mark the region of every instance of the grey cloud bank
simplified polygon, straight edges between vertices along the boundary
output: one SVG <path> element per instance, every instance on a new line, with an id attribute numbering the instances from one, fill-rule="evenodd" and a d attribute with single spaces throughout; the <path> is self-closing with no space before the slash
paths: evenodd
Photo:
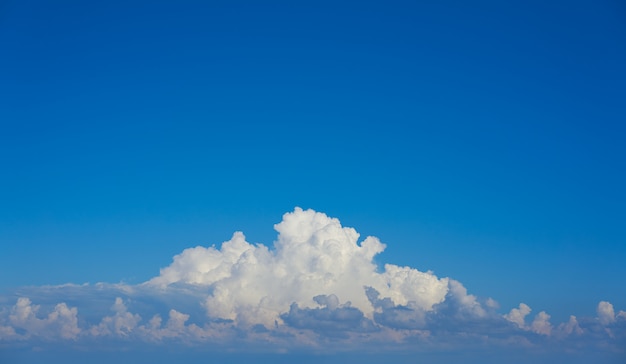
<path id="1" fill-rule="evenodd" d="M 65 348 L 122 347 L 137 345 L 176 345 L 220 352 L 281 353 L 336 353 L 362 351 L 377 353 L 411 352 L 420 354 L 471 350 L 536 353 L 577 356 L 595 352 L 610 362 L 624 359 L 626 344 L 626 311 L 616 310 L 610 302 L 599 301 L 596 317 L 570 317 L 566 323 L 551 323 L 549 314 L 543 311 L 533 314 L 531 308 L 523 303 L 507 312 L 498 312 L 498 304 L 491 298 L 481 299 L 470 294 L 459 281 L 410 268 L 386 263 L 381 271 L 372 259 L 386 248 L 376 237 L 368 237 L 361 241 L 357 232 L 322 213 L 297 208 L 274 227 L 280 233 L 272 248 L 247 242 L 243 233 L 237 232 L 219 247 L 197 247 L 184 250 L 156 277 L 140 285 L 109 284 L 26 287 L 0 301 L 0 347 L 3 351 L 37 347 L 38 351 L 60 346 Z"/>

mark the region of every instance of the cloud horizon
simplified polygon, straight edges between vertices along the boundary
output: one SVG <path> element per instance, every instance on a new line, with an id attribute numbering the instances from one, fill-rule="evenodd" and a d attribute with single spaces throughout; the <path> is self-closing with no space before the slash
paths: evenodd
<path id="1" fill-rule="evenodd" d="M 115 343 L 178 343 L 188 346 L 208 346 L 218 351 L 232 348 L 252 352 L 292 352 L 302 350 L 316 352 L 336 352 L 362 350 L 384 353 L 392 349 L 423 351 L 459 350 L 469 347 L 576 353 L 597 350 L 616 356 L 623 357 L 626 338 L 626 311 L 615 309 L 610 302 L 599 300 L 596 317 L 570 316 L 567 322 L 552 323 L 550 314 L 543 311 L 535 313 L 525 302 L 501 313 L 498 302 L 490 297 L 480 298 L 470 294 L 460 281 L 447 277 L 439 278 L 432 272 L 387 263 L 380 268 L 373 259 L 387 248 L 378 238 L 369 236 L 362 240 L 355 229 L 342 226 L 339 220 L 310 209 L 306 210 L 297 207 L 274 226 L 279 235 L 272 246 L 248 243 L 243 232 L 235 232 L 232 238 L 218 246 L 199 246 L 186 249 L 174 257 L 170 265 L 161 269 L 159 275 L 137 285 L 102 283 L 95 284 L 27 287 L 17 291 L 13 298 L 5 297 L 0 301 L 0 348 L 11 348 L 35 345 L 43 347 L 57 345 L 104 345 Z"/>

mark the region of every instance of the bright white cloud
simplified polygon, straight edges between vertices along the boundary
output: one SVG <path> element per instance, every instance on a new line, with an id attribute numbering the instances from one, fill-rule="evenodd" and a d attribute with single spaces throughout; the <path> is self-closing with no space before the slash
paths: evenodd
<path id="1" fill-rule="evenodd" d="M 383 251 L 385 247 L 376 237 L 368 237 L 359 243 L 359 234 L 352 228 L 342 227 L 339 220 L 311 210 L 304 210 L 297 208 L 294 212 L 285 214 L 282 222 L 274 226 L 279 234 L 273 250 L 261 244 L 253 245 L 245 241 L 244 233 L 238 232 L 218 249 L 214 247 L 198 247 L 187 249 L 175 257 L 172 265 L 161 270 L 161 275 L 146 283 L 163 287 L 176 283 L 196 284 L 210 287 L 212 292 L 206 300 L 205 305 L 209 316 L 233 320 L 245 324 L 262 324 L 269 325 L 281 320 L 281 313 L 288 311 L 292 304 L 296 303 L 301 307 L 314 308 L 318 306 L 313 297 L 320 295 L 334 295 L 343 301 L 348 301 L 371 319 L 374 309 L 362 287 L 373 287 L 382 295 L 401 305 L 411 304 L 425 311 L 431 310 L 434 305 L 443 301 L 448 289 L 448 278 L 440 279 L 430 272 L 422 272 L 412 268 L 386 264 L 383 272 L 379 273 L 373 259 L 375 255 Z"/>

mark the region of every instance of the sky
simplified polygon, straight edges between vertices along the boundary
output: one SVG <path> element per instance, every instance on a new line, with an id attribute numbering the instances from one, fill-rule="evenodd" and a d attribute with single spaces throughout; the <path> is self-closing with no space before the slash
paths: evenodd
<path id="1" fill-rule="evenodd" d="M 348 360 L 441 363 L 459 362 L 544 361 L 621 362 L 626 355 L 626 189 L 626 7 L 621 1 L 357 1 L 102 1 L 0 1 L 0 363 L 131 361 L 148 357 L 161 362 L 201 362 L 209 357 L 228 362 L 344 362 Z"/>

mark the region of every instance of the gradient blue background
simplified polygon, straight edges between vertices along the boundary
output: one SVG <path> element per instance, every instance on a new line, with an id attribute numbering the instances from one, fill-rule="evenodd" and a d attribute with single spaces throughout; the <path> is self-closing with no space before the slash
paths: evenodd
<path id="1" fill-rule="evenodd" d="M 571 315 L 593 315 L 599 300 L 609 300 L 618 309 L 626 309 L 626 189 L 626 7 L 622 1 L 482 1 L 474 3 L 442 1 L 375 2 L 271 1 L 175 1 L 4 1 L 0 3 L 0 292 L 26 285 L 96 282 L 141 282 L 154 276 L 182 249 L 200 244 L 218 244 L 242 229 L 250 241 L 271 245 L 282 214 L 298 206 L 325 212 L 365 235 L 375 235 L 389 246 L 377 261 L 410 266 L 460 280 L 474 295 L 495 297 L 504 312 L 524 301 L 536 311 L 545 310 L 559 323 Z"/>

